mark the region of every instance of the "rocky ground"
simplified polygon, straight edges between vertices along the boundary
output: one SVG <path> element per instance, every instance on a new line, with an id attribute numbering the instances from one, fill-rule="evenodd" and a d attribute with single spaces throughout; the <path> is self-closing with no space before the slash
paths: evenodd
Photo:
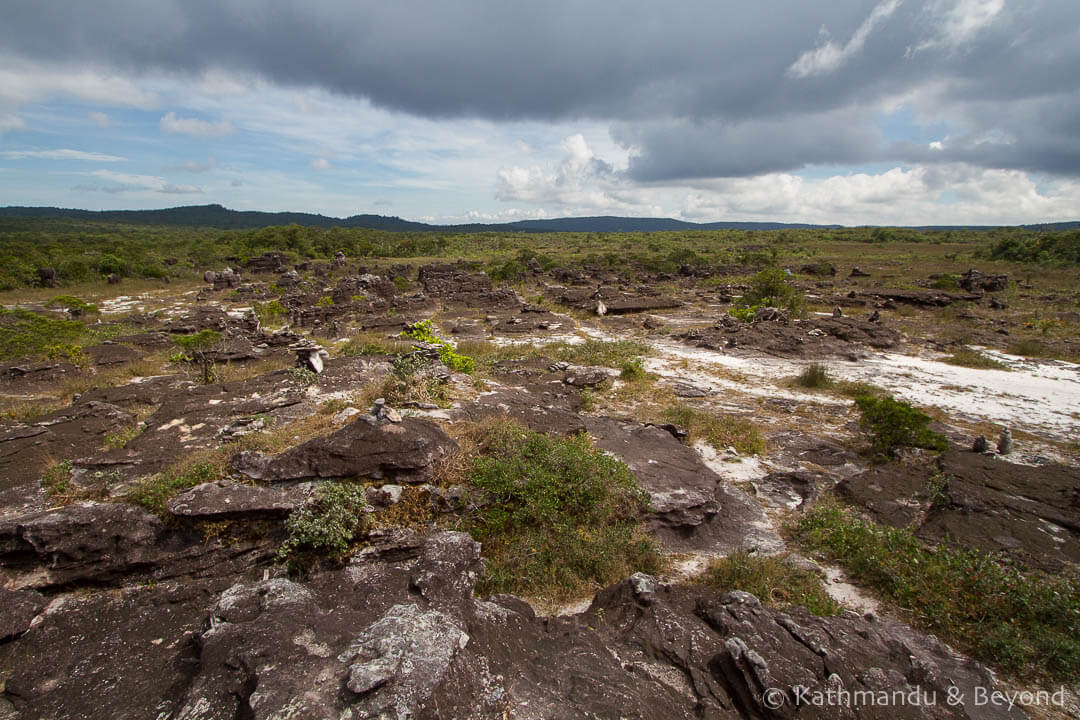
<path id="1" fill-rule="evenodd" d="M 979 371 L 942 362 L 948 349 L 901 330 L 902 320 L 963 302 L 974 328 L 991 336 L 1006 326 L 978 278 L 958 293 L 890 288 L 859 276 L 807 286 L 812 301 L 836 310 L 796 319 L 775 310 L 741 323 L 726 314 L 740 287 L 700 283 L 694 276 L 628 281 L 605 271 L 545 273 L 536 266 L 522 287 L 499 287 L 465 264 L 371 269 L 349 264 L 309 276 L 268 260 L 233 278 L 215 274 L 199 287 L 172 286 L 99 302 L 102 323 L 123 323 L 123 334 L 88 349 L 82 363 L 27 358 L 1 368 L 0 390 L 12 412 L 0 424 L 0 718 L 757 718 L 780 717 L 982 718 L 1077 715 L 1075 688 L 1063 690 L 1063 705 L 976 703 L 980 692 L 1038 689 L 1012 678 L 1004 685 L 988 668 L 918 629 L 826 563 L 807 560 L 787 529 L 791 518 L 833 492 L 884 526 L 911 528 L 924 541 L 1002 553 L 1026 568 L 1072 573 L 1080 562 L 1080 472 L 1076 469 L 1080 365 L 988 351 L 1003 367 Z M 459 427 L 495 416 L 559 437 L 587 431 L 594 445 L 624 462 L 651 500 L 644 525 L 665 551 L 667 568 L 655 577 L 639 573 L 567 606 L 544 598 L 480 597 L 473 591 L 484 572 L 483 548 L 454 523 L 475 496 L 440 470 L 464 452 Z M 789 381 L 811 362 L 825 362 L 838 382 L 873 384 L 929 409 L 952 448 L 939 456 L 918 451 L 884 466 L 870 463 L 849 396 L 798 387 Z M 301 573 L 278 560 L 285 520 L 334 478 L 360 478 L 374 525 L 339 562 L 318 562 Z M 719 592 L 693 580 L 708 562 L 740 548 L 765 557 L 793 552 L 847 608 L 824 618 L 797 607 L 777 609 L 742 591 Z M 669 404 L 748 421 L 761 433 L 763 448 L 714 447 L 663 416 Z M 187 364 L 169 360 L 175 336 L 204 330 L 222 333 L 208 357 L 220 374 L 207 384 Z M 613 363 L 560 360 L 571 348 L 629 340 L 649 348 L 636 372 Z M 402 342 L 399 332 L 427 318 L 479 366 L 471 375 L 451 366 L 435 346 Z M 995 439 L 1007 425 L 1016 439 L 1010 455 L 971 452 L 977 434 Z M 930 467 L 950 480 L 930 502 L 922 497 Z M 274 299 L 283 315 L 262 324 L 251 309 Z M 415 359 L 401 390 L 398 354 Z M 828 700 L 856 690 L 865 692 L 861 705 Z"/>

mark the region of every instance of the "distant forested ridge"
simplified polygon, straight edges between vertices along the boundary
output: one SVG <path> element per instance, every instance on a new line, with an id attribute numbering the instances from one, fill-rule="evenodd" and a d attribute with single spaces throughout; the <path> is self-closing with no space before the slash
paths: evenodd
<path id="1" fill-rule="evenodd" d="M 767 222 L 730 222 L 696 223 L 667 218 L 650 218 L 603 216 L 527 220 L 497 224 L 434 225 L 404 220 L 399 217 L 363 214 L 340 218 L 308 213 L 245 211 L 231 210 L 217 204 L 152 210 L 96 211 L 47 207 L 0 207 L 0 218 L 29 218 L 85 220 L 130 224 L 216 228 L 221 229 L 252 229 L 293 224 L 308 227 L 330 228 L 335 227 L 399 231 L 480 232 L 492 231 L 519 232 L 656 232 L 687 230 L 764 230 L 836 228 L 841 226 Z M 1022 226 L 1027 229 L 1048 231 L 1080 228 L 1080 221 Z M 997 226 L 918 226 L 914 230 L 933 230 L 990 229 Z"/>

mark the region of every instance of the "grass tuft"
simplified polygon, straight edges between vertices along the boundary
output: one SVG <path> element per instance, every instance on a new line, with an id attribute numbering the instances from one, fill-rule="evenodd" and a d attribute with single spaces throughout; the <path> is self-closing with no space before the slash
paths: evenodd
<path id="1" fill-rule="evenodd" d="M 685 405 L 676 405 L 662 411 L 661 416 L 664 421 L 686 428 L 689 432 L 691 441 L 703 440 L 717 450 L 723 450 L 729 447 L 735 447 L 740 454 L 755 455 L 764 452 L 766 445 L 764 437 L 756 426 L 750 421 L 739 416 L 715 414 L 695 409 Z"/>
<path id="2" fill-rule="evenodd" d="M 1009 370 L 1008 366 L 1001 362 L 983 353 L 968 347 L 963 347 L 955 351 L 943 360 L 947 363 L 958 366 L 979 369 L 996 369 Z"/>
<path id="3" fill-rule="evenodd" d="M 794 567 L 785 557 L 768 557 L 752 554 L 741 548 L 726 556 L 713 561 L 698 580 L 720 592 L 740 590 L 754 594 L 763 604 L 780 609 L 796 605 L 803 606 L 816 615 L 829 616 L 839 614 L 843 607 L 827 593 L 820 578 L 812 572 Z"/>
<path id="4" fill-rule="evenodd" d="M 812 363 L 804 369 L 794 380 L 794 384 L 800 387 L 818 389 L 831 387 L 835 384 L 835 380 L 832 376 L 827 366 L 820 363 Z"/>

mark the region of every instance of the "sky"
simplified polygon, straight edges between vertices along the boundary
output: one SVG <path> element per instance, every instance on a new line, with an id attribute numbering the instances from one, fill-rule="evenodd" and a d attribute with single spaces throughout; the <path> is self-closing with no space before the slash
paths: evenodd
<path id="1" fill-rule="evenodd" d="M 354 0 L 0 0 L 0 205 L 37 205 L 99 209 L 144 209 L 216 203 L 238 210 L 301 211 L 344 217 L 367 212 L 435 223 L 481 222 L 591 215 L 670 217 L 693 221 L 781 221 L 853 225 L 1016 224 L 1080 219 L 1080 3 L 1075 0 L 695 0 L 551 0 L 529 3 L 488 0 L 365 2 Z"/>

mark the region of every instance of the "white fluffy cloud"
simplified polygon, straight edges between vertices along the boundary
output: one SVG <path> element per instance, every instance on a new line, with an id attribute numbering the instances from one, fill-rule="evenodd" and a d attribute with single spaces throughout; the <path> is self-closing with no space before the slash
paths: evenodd
<path id="1" fill-rule="evenodd" d="M 1028 173 L 1016 170 L 988 169 L 962 163 L 897 167 L 874 173 L 862 172 L 811 179 L 788 173 L 771 173 L 748 178 L 704 179 L 688 185 L 670 183 L 634 184 L 624 174 L 596 156 L 582 136 L 571 136 L 561 143 L 562 159 L 553 165 L 503 168 L 497 172 L 496 195 L 503 202 L 533 205 L 546 216 L 616 214 L 676 217 L 695 222 L 740 221 L 771 221 L 831 224 L 942 225 L 946 224 L 1005 225 L 1028 223 L 1037 218 L 1049 221 L 1073 219 L 1080 204 L 1080 181 L 1058 180 L 1041 184 Z"/>

